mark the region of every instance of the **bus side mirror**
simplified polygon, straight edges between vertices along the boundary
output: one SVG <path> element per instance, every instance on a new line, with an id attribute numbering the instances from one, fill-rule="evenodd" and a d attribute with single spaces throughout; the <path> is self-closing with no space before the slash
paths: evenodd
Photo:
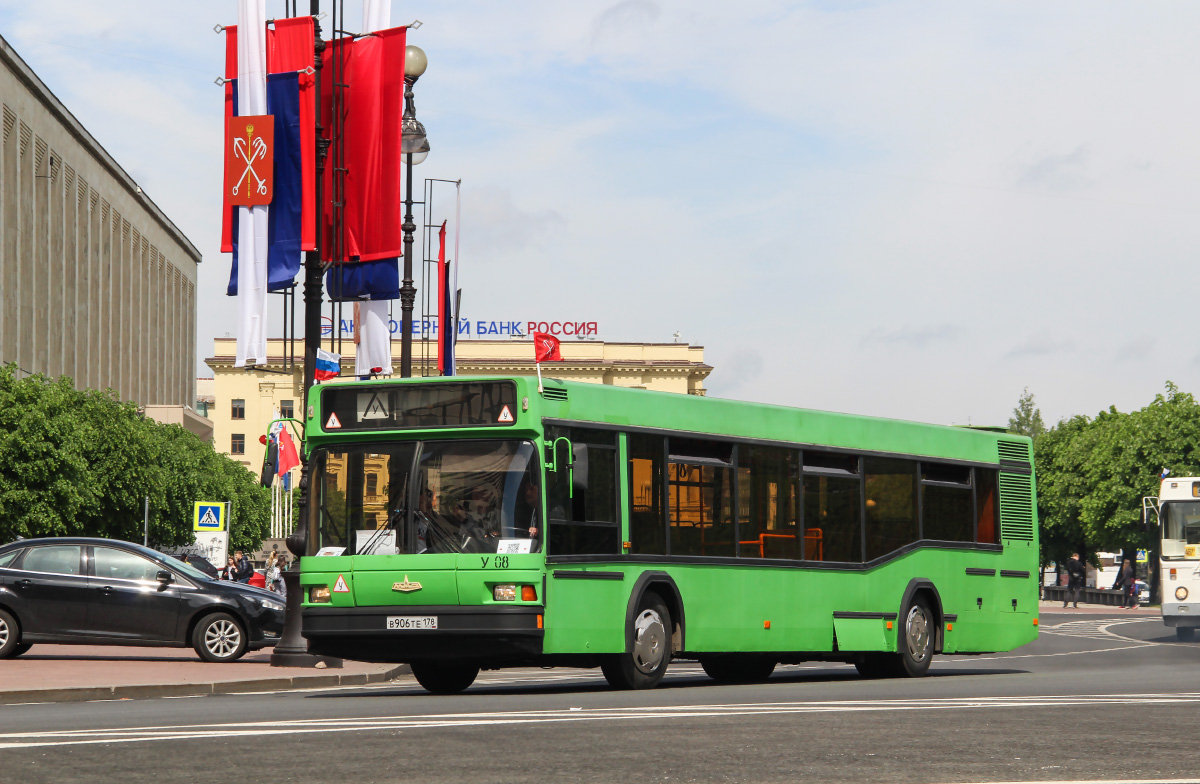
<path id="1" fill-rule="evenodd" d="M 1142 498 L 1143 524 L 1143 529 L 1147 532 L 1151 530 L 1153 524 L 1160 524 L 1160 505 L 1158 497 L 1147 496 Z M 1153 520 L 1150 518 L 1153 514 Z"/>

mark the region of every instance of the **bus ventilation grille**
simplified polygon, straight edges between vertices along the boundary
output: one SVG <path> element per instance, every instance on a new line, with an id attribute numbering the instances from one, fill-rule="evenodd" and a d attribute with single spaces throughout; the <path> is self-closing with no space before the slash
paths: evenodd
<path id="1" fill-rule="evenodd" d="M 1032 497 L 1032 476 L 1020 474 L 1008 474 L 1001 471 L 999 480 L 1000 494 L 1001 539 L 1032 541 L 1034 533 L 1034 513 Z"/>
<path id="2" fill-rule="evenodd" d="M 1015 442 L 1000 440 L 998 442 L 998 450 L 1000 459 L 1006 461 L 1021 462 L 1019 463 L 1030 464 L 1029 445 L 1023 442 Z"/>
<path id="3" fill-rule="evenodd" d="M 549 387 L 543 387 L 543 395 L 544 399 L 566 401 L 568 398 L 568 392 L 566 389 L 562 389 Z"/>

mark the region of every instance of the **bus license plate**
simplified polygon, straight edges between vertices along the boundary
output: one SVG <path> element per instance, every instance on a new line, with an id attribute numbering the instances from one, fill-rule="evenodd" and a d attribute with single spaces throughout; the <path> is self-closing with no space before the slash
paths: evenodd
<path id="1" fill-rule="evenodd" d="M 389 616 L 386 620 L 388 630 L 436 630 L 438 627 L 438 616 Z"/>

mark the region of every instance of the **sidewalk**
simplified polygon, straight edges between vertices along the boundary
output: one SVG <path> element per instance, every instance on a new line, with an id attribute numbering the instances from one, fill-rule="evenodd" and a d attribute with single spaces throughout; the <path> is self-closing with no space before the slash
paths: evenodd
<path id="1" fill-rule="evenodd" d="M 361 685 L 388 681 L 410 672 L 408 665 L 374 664 L 346 661 L 341 669 L 280 668 L 270 667 L 271 648 L 250 653 L 234 663 L 213 663 L 201 661 L 192 649 L 57 645 L 38 644 L 22 657 L 0 661 L 0 704 L 40 702 L 72 702 L 111 699 L 136 699 Z"/>

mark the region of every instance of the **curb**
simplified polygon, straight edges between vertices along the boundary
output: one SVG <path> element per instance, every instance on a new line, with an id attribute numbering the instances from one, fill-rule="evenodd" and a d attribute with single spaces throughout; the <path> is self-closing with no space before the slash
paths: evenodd
<path id="1" fill-rule="evenodd" d="M 303 675 L 210 683 L 139 685 L 58 688 L 0 692 L 0 704 L 78 702 L 106 700 L 125 700 L 238 694 L 252 692 L 327 688 L 342 686 L 358 686 L 389 681 L 411 673 L 410 665 L 400 665 L 381 673 Z"/>

